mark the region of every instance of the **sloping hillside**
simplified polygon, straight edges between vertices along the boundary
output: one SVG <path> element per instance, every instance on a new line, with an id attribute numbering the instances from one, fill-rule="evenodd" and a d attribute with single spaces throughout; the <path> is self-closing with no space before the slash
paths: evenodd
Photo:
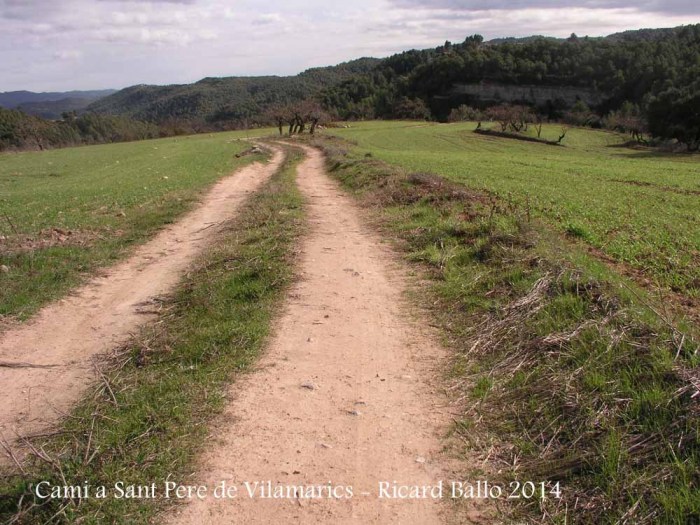
<path id="1" fill-rule="evenodd" d="M 459 43 L 446 42 L 438 48 L 406 51 L 383 60 L 371 74 L 356 77 L 324 92 L 324 104 L 335 109 L 341 117 L 370 118 L 422 117 L 426 114 L 440 120 L 447 118 L 451 109 L 463 104 L 481 107 L 497 99 L 507 102 L 522 101 L 535 105 L 550 118 L 559 118 L 561 110 L 571 106 L 571 102 L 578 99 L 586 101 L 601 114 L 620 108 L 625 102 L 642 106 L 648 103 L 650 95 L 656 95 L 671 87 L 681 87 L 696 77 L 700 52 L 700 25 L 689 25 L 671 29 L 630 31 L 603 38 L 578 37 L 574 35 L 566 39 L 535 37 L 484 42 L 480 35 L 471 36 Z M 548 87 L 552 93 L 551 99 L 544 100 L 536 93 L 532 96 L 510 96 L 508 86 Z M 499 90 L 501 97 L 494 97 L 494 90 Z M 492 90 L 480 86 L 496 86 Z"/>
<path id="2" fill-rule="evenodd" d="M 500 39 L 485 42 L 480 35 L 469 36 L 461 43 L 447 43 L 432 49 L 406 51 L 383 59 L 364 58 L 334 66 L 311 69 L 295 76 L 205 78 L 193 84 L 161 86 L 141 85 L 129 87 L 90 105 L 87 110 L 161 123 L 173 120 L 208 123 L 233 122 L 243 126 L 267 123 L 265 113 L 272 105 L 293 103 L 309 98 L 318 98 L 327 110 L 343 119 L 390 118 L 446 119 L 452 109 L 464 104 L 481 107 L 501 102 L 525 103 L 537 107 L 539 112 L 551 119 L 558 119 L 579 100 L 603 115 L 630 103 L 641 113 L 651 97 L 673 87 L 683 87 L 694 74 L 700 52 L 700 24 L 668 29 L 646 29 L 615 34 L 600 38 L 571 36 L 565 39 L 538 36 Z"/>
<path id="3" fill-rule="evenodd" d="M 53 101 L 31 102 L 26 102 L 19 105 L 15 108 L 28 114 L 51 120 L 61 119 L 63 114 L 67 112 L 72 112 L 81 113 L 91 104 L 96 100 L 92 98 L 66 98 Z"/>
<path id="4" fill-rule="evenodd" d="M 282 77 L 276 76 L 205 78 L 193 84 L 161 86 L 139 85 L 124 89 L 89 106 L 89 110 L 99 113 L 123 115 L 143 120 L 162 122 L 171 119 L 201 119 L 211 122 L 223 120 L 243 120 L 257 117 L 273 104 L 295 102 L 318 94 L 321 90 L 370 71 L 380 60 L 369 58 L 362 58 L 335 66 L 310 69 L 296 76 Z"/>

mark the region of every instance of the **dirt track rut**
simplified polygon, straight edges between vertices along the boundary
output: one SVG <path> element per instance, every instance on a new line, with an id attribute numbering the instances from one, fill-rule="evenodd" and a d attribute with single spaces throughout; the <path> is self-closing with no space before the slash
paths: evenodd
<path id="1" fill-rule="evenodd" d="M 438 500 L 395 500 L 378 498 L 380 481 L 412 485 L 432 484 L 445 477 L 440 439 L 451 419 L 442 394 L 434 390 L 445 353 L 417 328 L 421 323 L 408 312 L 401 296 L 406 284 L 404 272 L 376 236 L 361 223 L 356 206 L 325 173 L 321 154 L 305 147 L 307 158 L 299 167 L 298 183 L 306 198 L 311 229 L 303 241 L 299 282 L 293 287 L 269 348 L 258 369 L 231 386 L 229 406 L 214 428 L 198 473 L 185 483 L 206 484 L 211 490 L 222 482 L 240 489 L 236 498 L 192 500 L 174 509 L 167 521 L 177 524 L 281 523 L 381 523 L 426 524 L 442 522 L 445 505 Z M 249 498 L 244 482 L 284 487 L 332 484 L 353 488 L 353 498 Z"/>
<path id="2" fill-rule="evenodd" d="M 217 224 L 232 217 L 249 194 L 257 189 L 280 165 L 285 155 L 277 147 L 270 163 L 254 163 L 219 181 L 203 198 L 202 203 L 175 223 L 165 228 L 150 241 L 136 249 L 132 256 L 93 279 L 66 298 L 43 308 L 33 320 L 0 335 L 0 385 L 0 436 L 12 442 L 17 436 L 42 431 L 54 423 L 73 406 L 88 386 L 99 380 L 92 357 L 111 350 L 124 341 L 142 324 L 154 316 L 145 312 L 153 309 L 152 299 L 171 290 L 177 283 L 188 266 L 214 236 Z M 13 362 L 33 366 L 9 367 Z"/>

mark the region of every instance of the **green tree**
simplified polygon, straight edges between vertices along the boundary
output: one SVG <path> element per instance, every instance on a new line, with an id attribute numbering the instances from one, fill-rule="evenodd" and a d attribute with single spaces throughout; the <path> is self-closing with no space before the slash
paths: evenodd
<path id="1" fill-rule="evenodd" d="M 696 80 L 682 87 L 671 87 L 663 91 L 650 102 L 648 112 L 648 119 L 650 132 L 657 137 L 669 139 L 675 139 L 680 143 L 685 145 L 689 151 L 698 151 L 700 147 L 700 80 Z"/>

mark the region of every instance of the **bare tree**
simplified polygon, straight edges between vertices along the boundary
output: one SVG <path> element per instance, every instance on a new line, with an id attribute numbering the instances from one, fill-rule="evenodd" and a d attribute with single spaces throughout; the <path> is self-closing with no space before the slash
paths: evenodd
<path id="1" fill-rule="evenodd" d="M 487 110 L 487 116 L 500 124 L 502 133 L 509 129 L 515 133 L 519 133 L 528 129 L 528 124 L 533 121 L 534 117 L 532 111 L 529 107 L 520 105 L 509 105 L 504 104 L 492 107 Z"/>
<path id="2" fill-rule="evenodd" d="M 306 121 L 310 123 L 309 133 L 314 134 L 317 127 L 321 122 L 326 122 L 330 120 L 329 116 L 323 109 L 318 102 L 311 100 L 305 100 L 301 106 L 300 111 Z"/>
<path id="3" fill-rule="evenodd" d="M 559 144 L 562 142 L 566 135 L 569 129 L 568 127 L 562 127 L 560 135 L 557 141 L 558 145 Z"/>
<path id="4" fill-rule="evenodd" d="M 534 126 L 537 133 L 537 137 L 541 139 L 541 135 L 543 124 L 542 117 L 538 115 L 535 122 Z"/>
<path id="5" fill-rule="evenodd" d="M 307 99 L 287 106 L 284 115 L 284 121 L 288 126 L 288 131 L 289 135 L 304 133 L 308 129 L 310 134 L 314 134 L 319 124 L 330 121 L 330 117 L 323 109 L 317 101 Z M 279 128 L 283 127 L 280 123 Z"/>
<path id="6" fill-rule="evenodd" d="M 509 108 L 509 118 L 510 120 L 509 125 L 512 131 L 519 133 L 522 131 L 527 131 L 529 123 L 534 120 L 534 116 L 530 108 L 526 106 L 516 105 Z"/>
<path id="7" fill-rule="evenodd" d="M 491 107 L 487 110 L 486 114 L 489 119 L 496 121 L 500 124 L 502 132 L 506 132 L 511 121 L 511 114 L 510 107 L 506 105 L 500 105 Z"/>
<path id="8" fill-rule="evenodd" d="M 289 107 L 281 104 L 275 104 L 270 106 L 266 112 L 266 117 L 268 121 L 272 121 L 278 128 L 280 136 L 282 136 L 284 132 L 283 131 L 284 126 L 288 121 Z"/>

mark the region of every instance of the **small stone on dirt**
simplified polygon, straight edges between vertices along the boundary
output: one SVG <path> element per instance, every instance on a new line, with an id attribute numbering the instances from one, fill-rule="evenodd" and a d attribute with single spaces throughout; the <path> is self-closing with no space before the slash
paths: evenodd
<path id="1" fill-rule="evenodd" d="M 426 463 L 426 459 L 423 457 L 419 456 L 418 458 L 417 456 L 415 460 L 417 464 L 418 463 L 422 464 Z"/>
<path id="2" fill-rule="evenodd" d="M 303 388 L 311 390 L 315 390 L 317 387 L 314 383 L 310 381 L 307 381 L 299 385 Z"/>
<path id="3" fill-rule="evenodd" d="M 10 269 L 7 265 L 0 265 L 0 271 L 3 273 L 8 273 Z"/>
<path id="4" fill-rule="evenodd" d="M 359 411 L 355 410 L 346 410 L 346 413 L 353 416 L 360 416 L 361 414 Z"/>

